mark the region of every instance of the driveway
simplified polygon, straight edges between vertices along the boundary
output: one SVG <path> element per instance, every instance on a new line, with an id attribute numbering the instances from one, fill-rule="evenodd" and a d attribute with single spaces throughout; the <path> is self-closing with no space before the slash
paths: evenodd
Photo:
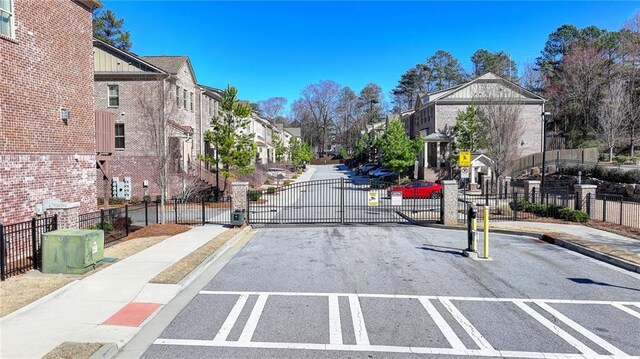
<path id="1" fill-rule="evenodd" d="M 311 227 L 262 229 L 182 310 L 144 353 L 143 358 L 199 358 L 203 357 L 246 358 L 319 358 L 448 357 L 475 357 L 582 358 L 586 357 L 640 355 L 640 276 L 607 265 L 552 245 L 523 237 L 492 235 L 491 260 L 478 261 L 462 257 L 459 253 L 466 243 L 465 232 L 397 225 L 391 227 Z"/>

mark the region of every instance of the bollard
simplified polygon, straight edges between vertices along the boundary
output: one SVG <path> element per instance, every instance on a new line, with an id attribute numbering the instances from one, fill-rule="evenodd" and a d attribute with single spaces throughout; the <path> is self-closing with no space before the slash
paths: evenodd
<path id="1" fill-rule="evenodd" d="M 483 258 L 488 260 L 489 256 L 489 206 L 484 206 L 483 214 L 484 228 L 484 239 Z"/>
<path id="2" fill-rule="evenodd" d="M 467 251 L 476 252 L 476 237 L 475 239 L 477 211 L 473 206 L 470 206 L 467 214 L 468 220 L 468 244 Z"/>

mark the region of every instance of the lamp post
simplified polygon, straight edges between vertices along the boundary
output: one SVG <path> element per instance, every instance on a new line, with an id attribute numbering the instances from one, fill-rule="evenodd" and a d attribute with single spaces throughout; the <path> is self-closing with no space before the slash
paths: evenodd
<path id="1" fill-rule="evenodd" d="M 544 111 L 544 103 L 543 105 L 543 111 L 541 114 L 543 130 L 542 133 L 542 172 L 541 183 L 540 188 L 541 200 L 544 201 L 545 186 L 546 162 L 546 132 L 547 116 L 550 116 L 550 112 Z"/>

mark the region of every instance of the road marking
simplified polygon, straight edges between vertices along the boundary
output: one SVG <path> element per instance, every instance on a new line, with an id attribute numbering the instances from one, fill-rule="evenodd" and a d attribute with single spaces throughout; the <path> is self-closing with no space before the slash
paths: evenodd
<path id="1" fill-rule="evenodd" d="M 565 331 L 557 326 L 537 312 L 530 307 L 522 301 L 515 301 L 514 304 L 550 330 L 586 356 L 591 357 L 595 357 L 599 355 L 587 346 Z"/>
<path id="2" fill-rule="evenodd" d="M 368 334 L 366 329 L 362 312 L 359 300 L 357 294 L 352 294 L 348 296 L 349 300 L 350 307 L 353 325 L 356 341 L 357 345 L 369 345 L 369 341 Z"/>
<path id="3" fill-rule="evenodd" d="M 545 303 L 541 302 L 534 302 L 539 306 L 546 311 L 582 335 L 598 345 L 608 351 L 612 354 L 616 356 L 621 356 L 628 357 L 628 355 L 622 351 L 587 329 L 577 323 Z"/>
<path id="4" fill-rule="evenodd" d="M 445 320 L 440 314 L 435 307 L 428 299 L 424 298 L 419 298 L 420 302 L 448 341 L 453 349 L 463 350 L 467 348 L 465 346 L 455 333 Z"/>
<path id="5" fill-rule="evenodd" d="M 474 297 L 437 296 L 411 295 L 387 294 L 363 294 L 341 293 L 296 292 L 268 292 L 246 291 L 211 291 L 203 290 L 198 294 L 207 295 L 240 295 L 244 294 L 251 295 L 288 296 L 310 296 L 314 297 L 345 296 L 355 295 L 360 298 L 380 298 L 403 299 L 417 299 L 424 298 L 432 300 L 437 300 L 444 299 L 452 301 L 473 301 L 496 302 L 519 302 L 532 303 L 537 301 L 541 301 L 550 304 L 583 304 L 606 305 L 620 304 L 623 305 L 634 305 L 640 307 L 640 302 L 634 301 L 612 301 L 590 300 L 569 300 L 557 299 L 513 298 Z"/>
<path id="6" fill-rule="evenodd" d="M 247 322 L 238 340 L 240 342 L 250 342 L 264 308 L 268 295 L 266 294 L 260 294 L 249 317 Z"/>
<path id="7" fill-rule="evenodd" d="M 547 353 L 508 351 L 482 350 L 465 349 L 465 350 L 446 348 L 408 347 L 373 345 L 346 345 L 306 343 L 286 343 L 264 342 L 237 342 L 233 341 L 217 342 L 205 340 L 165 339 L 157 339 L 153 344 L 158 345 L 193 346 L 214 347 L 277 349 L 317 350 L 334 351 L 380 352 L 395 353 L 409 353 L 439 355 L 451 355 L 477 357 L 500 357 L 521 358 L 544 359 L 554 358 L 573 359 L 585 359 L 585 355 L 579 354 Z M 593 358 L 611 358 L 611 356 L 597 355 Z"/>
<path id="8" fill-rule="evenodd" d="M 623 305 L 619 304 L 611 304 L 615 307 L 639 319 L 640 319 L 640 313 L 632 309 L 628 308 Z M 639 308 L 640 308 L 640 305 L 635 305 Z"/>
<path id="9" fill-rule="evenodd" d="M 241 294 L 225 321 L 213 340 L 216 341 L 226 341 L 229 334 L 236 322 L 240 314 L 246 303 L 249 296 L 245 294 Z"/>
<path id="10" fill-rule="evenodd" d="M 328 296 L 329 310 L 329 318 L 330 340 L 330 344 L 343 344 L 342 332 L 340 316 L 338 296 Z"/>
<path id="11" fill-rule="evenodd" d="M 495 353 L 495 349 L 491 345 L 479 332 L 464 316 L 453 304 L 450 300 L 446 299 L 440 299 L 440 301 L 443 305 L 449 312 L 454 318 L 463 328 L 481 350 L 490 351 Z"/>

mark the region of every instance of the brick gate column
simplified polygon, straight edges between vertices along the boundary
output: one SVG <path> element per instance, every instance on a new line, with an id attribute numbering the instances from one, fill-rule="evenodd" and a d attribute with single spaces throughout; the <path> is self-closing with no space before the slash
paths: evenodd
<path id="1" fill-rule="evenodd" d="M 592 203 L 595 203 L 595 199 L 597 186 L 595 185 L 581 184 L 577 184 L 573 187 L 576 193 L 576 198 L 575 209 L 580 210 L 587 211 L 587 207 L 586 202 L 588 194 L 590 194 L 590 196 Z"/>
<path id="2" fill-rule="evenodd" d="M 249 184 L 248 182 L 233 182 L 231 185 L 231 211 L 239 210 L 246 211 L 247 207 L 247 203 Z"/>
<path id="3" fill-rule="evenodd" d="M 525 180 L 524 183 L 524 199 L 527 201 L 535 202 L 536 198 L 540 199 L 540 181 L 536 180 Z M 532 193 L 531 193 L 535 188 L 535 198 L 532 197 Z"/>
<path id="4" fill-rule="evenodd" d="M 52 216 L 57 215 L 57 228 L 60 229 L 72 228 L 75 229 L 79 228 L 79 214 L 80 202 L 57 202 L 59 203 L 52 204 L 46 209 L 47 216 Z"/>
<path id="5" fill-rule="evenodd" d="M 457 181 L 453 180 L 445 180 L 441 182 L 442 186 L 441 213 L 441 223 L 445 225 L 450 225 L 457 224 L 458 220 L 458 185 Z"/>

